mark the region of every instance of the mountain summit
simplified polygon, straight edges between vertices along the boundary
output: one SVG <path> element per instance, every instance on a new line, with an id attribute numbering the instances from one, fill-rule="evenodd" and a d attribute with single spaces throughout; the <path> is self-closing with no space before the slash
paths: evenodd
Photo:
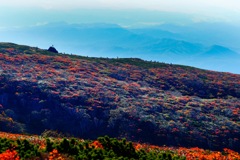
<path id="1" fill-rule="evenodd" d="M 236 56 L 237 54 L 237 53 L 233 51 L 228 48 L 218 45 L 214 45 L 205 53 L 211 56 L 211 55 L 220 56 L 224 56 L 222 55 L 227 56 Z"/>

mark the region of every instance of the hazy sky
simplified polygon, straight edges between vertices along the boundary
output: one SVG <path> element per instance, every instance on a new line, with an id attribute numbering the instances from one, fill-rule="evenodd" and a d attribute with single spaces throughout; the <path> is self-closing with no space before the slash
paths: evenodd
<path id="1" fill-rule="evenodd" d="M 210 20 L 227 21 L 233 23 L 238 23 L 240 19 L 240 0 L 86 0 L 40 0 L 0 0 L 0 11 L 7 8 L 7 12 L 0 14 L 4 14 L 7 20 L 9 14 L 14 10 L 30 8 L 34 8 L 41 9 L 45 10 L 70 12 L 77 9 L 109 9 L 113 10 L 132 9 L 152 11 L 159 11 L 179 13 L 190 14 L 195 16 L 195 21 L 200 21 L 203 19 L 210 18 Z"/>
<path id="2" fill-rule="evenodd" d="M 83 16 L 91 22 L 102 20 L 104 22 L 117 23 L 117 19 L 121 25 L 121 20 L 128 18 L 131 21 L 137 21 L 138 17 L 140 23 L 144 23 L 143 16 L 146 15 L 145 18 L 146 22 L 152 23 L 162 23 L 155 14 L 146 14 L 146 12 L 155 12 L 157 11 L 173 13 L 178 16 L 176 13 L 181 13 L 187 15 L 191 15 L 191 20 L 195 22 L 208 21 L 212 22 L 216 21 L 221 22 L 228 22 L 234 24 L 240 24 L 240 0 L 86 0 L 22 0 L 0 0 L 0 19 L 1 17 L 0 27 L 12 25 L 15 26 L 20 26 L 20 23 L 30 23 L 34 21 L 33 23 L 44 23 L 43 18 L 47 22 L 54 20 L 57 21 L 65 21 L 70 23 L 81 22 L 78 17 Z M 131 11 L 135 10 L 139 11 L 145 11 L 141 15 L 133 17 L 132 12 L 128 14 L 120 11 Z M 111 12 L 105 13 L 96 11 L 100 9 L 111 10 Z M 91 12 L 82 12 L 83 9 L 87 9 Z M 153 19 L 150 22 L 149 19 Z M 83 20 L 82 22 L 88 22 Z"/>
<path id="3" fill-rule="evenodd" d="M 219 10 L 239 13 L 240 11 L 240 0 L 87 0 L 89 1 L 83 0 L 27 0 L 0 0 L 2 6 L 7 6 L 5 5 L 12 6 L 35 6 L 44 8 L 67 9 L 86 7 L 93 8 L 109 8 L 107 7 L 123 9 L 127 8 L 138 8 L 154 10 L 168 11 L 191 12 L 214 11 Z"/>

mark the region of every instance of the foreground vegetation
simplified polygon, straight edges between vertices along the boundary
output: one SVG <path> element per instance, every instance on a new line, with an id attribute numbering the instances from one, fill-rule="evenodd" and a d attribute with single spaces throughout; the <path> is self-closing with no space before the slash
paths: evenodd
<path id="1" fill-rule="evenodd" d="M 125 139 L 118 140 L 114 138 L 109 138 L 108 136 L 100 137 L 96 140 L 85 140 L 73 138 L 62 138 L 44 137 L 33 135 L 29 136 L 20 134 L 13 134 L 2 132 L 0 132 L 0 159 L 3 160 L 37 159 L 62 160 L 72 160 L 77 159 L 81 160 L 100 159 L 117 159 L 148 160 L 193 160 L 197 159 L 202 160 L 226 160 L 224 159 L 232 160 L 236 160 L 240 159 L 240 154 L 229 149 L 225 149 L 221 152 L 205 150 L 197 148 L 181 148 L 161 147 L 150 145 L 130 142 Z"/>
<path id="2" fill-rule="evenodd" d="M 5 138 L 0 138 L 0 160 L 7 159 L 35 159 L 39 158 L 46 159 L 44 158 L 53 159 L 80 159 L 78 160 L 101 159 L 150 159 L 155 160 L 157 159 L 182 160 L 186 158 L 182 156 L 179 156 L 175 153 L 170 151 L 152 150 L 138 149 L 134 148 L 133 142 L 127 142 L 125 139 L 119 140 L 105 136 L 106 137 L 101 137 L 94 141 L 87 140 L 87 141 L 72 138 L 70 139 L 63 138 L 63 139 L 50 138 L 46 138 L 46 140 L 36 140 L 39 139 L 35 137 L 35 143 L 32 143 L 31 140 L 21 139 L 14 140 Z"/>

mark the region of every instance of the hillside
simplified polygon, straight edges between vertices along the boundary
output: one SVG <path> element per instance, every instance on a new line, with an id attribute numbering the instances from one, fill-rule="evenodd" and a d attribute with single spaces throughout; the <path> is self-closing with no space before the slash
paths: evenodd
<path id="1" fill-rule="evenodd" d="M 215 150 L 220 150 L 227 148 L 240 152 L 240 75 L 203 70 L 191 67 L 144 61 L 140 59 L 115 59 L 93 58 L 63 54 L 56 54 L 37 48 L 7 43 L 0 43 L 0 130 L 15 133 L 29 133 L 40 134 L 46 130 L 57 130 L 62 133 L 84 138 L 94 139 L 99 136 L 108 135 L 112 137 L 125 138 L 129 140 L 161 145 L 194 147 L 198 147 Z"/>

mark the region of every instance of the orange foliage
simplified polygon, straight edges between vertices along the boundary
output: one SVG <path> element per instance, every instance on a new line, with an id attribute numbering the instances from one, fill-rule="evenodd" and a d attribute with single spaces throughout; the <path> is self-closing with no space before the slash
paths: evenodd
<path id="1" fill-rule="evenodd" d="M 146 151 L 157 150 L 168 151 L 172 151 L 179 155 L 180 156 L 185 156 L 186 158 L 186 160 L 222 160 L 240 160 L 240 155 L 239 153 L 226 148 L 225 147 L 223 152 L 216 151 L 212 151 L 201 149 L 197 147 L 193 148 L 187 148 L 181 147 L 177 148 L 169 147 L 160 147 L 152 145 L 135 143 L 134 146 L 136 150 L 145 149 Z"/>
<path id="2" fill-rule="evenodd" d="M 95 141 L 90 145 L 92 146 L 96 149 L 99 148 L 103 149 L 103 148 L 102 144 L 98 141 L 97 140 Z"/>
<path id="3" fill-rule="evenodd" d="M 14 150 L 6 150 L 6 151 L 0 154 L 0 159 L 3 160 L 20 160 L 20 159 L 17 152 Z"/>
<path id="4" fill-rule="evenodd" d="M 180 147 L 177 151 L 179 155 L 183 155 L 187 157 L 185 158 L 188 160 L 193 160 L 197 159 L 202 160 L 227 160 L 225 159 L 230 160 L 240 159 L 240 154 L 229 149 L 224 149 L 224 154 L 220 152 L 215 151 L 213 152 L 202 149 L 195 147 L 197 148 L 191 148 L 189 149 Z"/>
<path id="5" fill-rule="evenodd" d="M 55 149 L 51 152 L 50 153 L 48 157 L 48 160 L 64 160 L 66 159 L 62 157 L 61 154 L 58 153 L 58 150 Z"/>

